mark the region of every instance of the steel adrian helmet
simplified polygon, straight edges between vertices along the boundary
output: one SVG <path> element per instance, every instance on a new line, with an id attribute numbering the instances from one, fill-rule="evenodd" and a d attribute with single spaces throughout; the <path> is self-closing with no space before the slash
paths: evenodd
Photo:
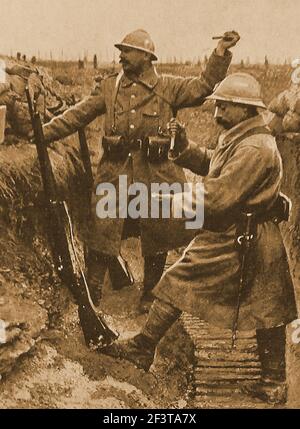
<path id="1" fill-rule="evenodd" d="M 156 60 L 158 59 L 156 55 L 155 54 L 155 47 L 153 42 L 149 34 L 145 31 L 141 29 L 139 29 L 132 32 L 125 36 L 121 43 L 115 44 L 115 45 L 118 49 L 122 49 L 122 47 L 127 47 L 132 48 L 146 52 L 151 54 L 151 58 L 152 60 Z"/>
<path id="2" fill-rule="evenodd" d="M 235 73 L 226 77 L 215 89 L 212 95 L 207 97 L 208 100 L 218 100 L 225 101 L 242 104 L 251 105 L 259 107 L 267 109 L 262 99 L 261 91 L 261 87 L 258 81 L 252 76 L 246 73 Z"/>

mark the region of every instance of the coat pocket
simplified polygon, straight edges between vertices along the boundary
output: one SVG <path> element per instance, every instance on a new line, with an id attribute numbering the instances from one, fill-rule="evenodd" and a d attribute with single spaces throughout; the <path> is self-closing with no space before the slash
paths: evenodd
<path id="1" fill-rule="evenodd" d="M 160 116 L 158 112 L 153 109 L 151 110 L 143 111 L 143 116 L 147 118 L 159 118 L 159 116 Z"/>
<path id="2" fill-rule="evenodd" d="M 145 130 L 148 136 L 153 135 L 157 135 L 158 133 L 159 128 L 161 124 L 160 121 L 160 114 L 159 110 L 158 101 L 155 96 L 155 98 L 150 101 L 152 102 L 147 103 L 142 110 L 142 114 L 143 122 L 145 126 Z"/>

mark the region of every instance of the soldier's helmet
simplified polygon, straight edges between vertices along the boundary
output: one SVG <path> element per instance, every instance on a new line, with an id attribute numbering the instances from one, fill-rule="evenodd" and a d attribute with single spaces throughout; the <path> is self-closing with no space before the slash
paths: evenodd
<path id="1" fill-rule="evenodd" d="M 263 101 L 261 91 L 261 87 L 258 81 L 252 76 L 246 73 L 235 73 L 226 77 L 222 82 L 218 84 L 214 91 L 212 95 L 209 96 L 205 99 L 212 100 L 218 100 L 225 101 L 242 104 L 250 105 L 266 109 L 266 106 Z"/>
<path id="2" fill-rule="evenodd" d="M 124 47 L 127 47 L 132 48 L 149 53 L 151 54 L 151 58 L 152 60 L 156 60 L 158 59 L 156 55 L 155 54 L 155 46 L 150 36 L 145 30 L 139 29 L 130 33 L 125 36 L 121 43 L 114 44 L 116 45 L 114 46 L 121 50 L 123 46 Z"/>

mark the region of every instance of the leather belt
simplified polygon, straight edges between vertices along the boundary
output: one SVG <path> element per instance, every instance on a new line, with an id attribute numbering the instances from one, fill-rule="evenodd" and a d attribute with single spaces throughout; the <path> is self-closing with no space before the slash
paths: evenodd
<path id="1" fill-rule="evenodd" d="M 288 221 L 291 209 L 291 203 L 288 197 L 281 193 L 280 193 L 277 199 L 273 205 L 270 209 L 263 213 L 259 213 L 255 215 L 255 219 L 257 223 L 263 223 L 269 221 L 274 222 L 272 223 L 278 224 L 284 221 Z"/>

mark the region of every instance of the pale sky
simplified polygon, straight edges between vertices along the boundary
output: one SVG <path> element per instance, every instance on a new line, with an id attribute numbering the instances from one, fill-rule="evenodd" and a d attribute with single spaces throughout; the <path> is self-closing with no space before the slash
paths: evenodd
<path id="1" fill-rule="evenodd" d="M 118 59 L 118 52 L 112 45 L 122 39 L 125 34 L 139 27 L 149 31 L 155 43 L 157 55 L 164 60 L 168 57 L 191 59 L 210 53 L 216 42 L 211 39 L 213 35 L 221 35 L 225 30 L 238 30 L 242 38 L 238 46 L 234 50 L 235 60 L 249 57 L 252 61 L 263 60 L 265 53 L 272 61 L 300 58 L 300 0 L 0 0 L 1 11 L 0 18 L 0 53 L 5 54 L 20 52 L 25 53 L 29 56 L 39 54 L 49 58 L 51 50 L 54 57 L 60 58 L 63 52 L 65 59 L 77 59 L 87 51 L 90 57 L 95 53 L 104 60 Z"/>

